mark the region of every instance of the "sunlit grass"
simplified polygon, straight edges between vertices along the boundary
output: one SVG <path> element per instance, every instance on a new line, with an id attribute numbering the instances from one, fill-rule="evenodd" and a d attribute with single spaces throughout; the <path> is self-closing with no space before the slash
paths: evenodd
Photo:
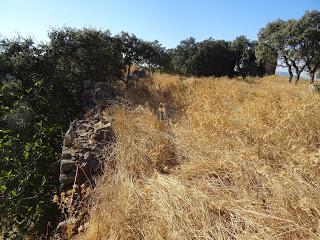
<path id="1" fill-rule="evenodd" d="M 136 92 L 128 96 L 131 101 L 142 105 L 136 108 L 115 105 L 110 111 L 117 140 L 112 156 L 107 156 L 106 171 L 96 189 L 90 221 L 80 239 L 276 239 L 320 239 L 320 234 L 320 191 L 320 121 L 320 95 L 309 94 L 306 82 L 302 81 L 296 86 L 289 86 L 285 78 L 275 77 L 266 77 L 262 79 L 252 79 L 251 84 L 239 80 L 203 78 L 182 78 L 178 76 L 156 75 L 150 85 L 141 84 L 135 87 Z M 161 102 L 167 102 L 170 121 L 160 122 L 157 116 L 157 105 Z M 147 92 L 147 95 L 138 95 L 140 89 Z M 147 99 L 150 104 L 141 104 Z"/>

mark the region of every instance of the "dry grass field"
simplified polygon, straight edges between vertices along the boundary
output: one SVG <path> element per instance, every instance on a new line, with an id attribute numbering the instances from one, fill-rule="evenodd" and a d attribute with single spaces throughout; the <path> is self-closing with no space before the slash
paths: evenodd
<path id="1" fill-rule="evenodd" d="M 93 197 L 94 204 L 90 212 L 90 219 L 79 239 L 166 239 L 170 240 L 183 239 L 320 239 L 320 95 L 308 93 L 307 83 L 302 81 L 296 86 L 288 84 L 285 78 L 272 76 L 259 79 L 251 79 L 246 82 L 224 78 L 184 78 L 168 75 L 155 75 L 150 79 L 133 87 L 127 96 L 132 103 L 115 105 L 106 115 L 112 116 L 117 142 L 114 147 L 112 154 L 107 156 L 105 172 L 99 181 Z M 167 116 L 164 122 L 159 120 L 157 110 L 160 102 L 166 103 Z"/>

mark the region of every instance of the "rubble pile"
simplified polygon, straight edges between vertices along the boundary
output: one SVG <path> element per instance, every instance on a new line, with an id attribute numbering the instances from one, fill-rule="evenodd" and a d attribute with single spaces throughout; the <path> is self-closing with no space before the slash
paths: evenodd
<path id="1" fill-rule="evenodd" d="M 60 223 L 56 229 L 54 239 L 68 239 L 66 236 L 71 227 L 71 234 L 77 234 L 84 224 L 87 214 L 86 209 L 83 209 L 83 204 L 85 200 L 82 195 L 82 188 L 87 186 L 91 188 L 95 186 L 94 178 L 102 169 L 108 152 L 115 140 L 110 118 L 103 115 L 104 108 L 108 106 L 108 100 L 114 99 L 120 94 L 109 88 L 104 82 L 94 82 L 90 80 L 84 82 L 84 88 L 82 96 L 82 106 L 85 112 L 84 119 L 71 122 L 68 130 L 65 135 L 62 148 L 62 152 L 60 162 L 60 171 L 59 175 L 60 191 L 59 204 L 63 206 L 63 196 L 68 196 L 71 204 L 65 207 L 72 211 L 67 214 L 67 219 Z M 71 195 L 67 195 L 71 190 Z"/>
<path id="2" fill-rule="evenodd" d="M 114 136 L 110 121 L 104 119 L 97 114 L 96 114 L 84 120 L 73 121 L 70 125 L 69 129 L 65 135 L 62 151 L 59 180 L 61 184 L 61 189 L 64 190 L 71 188 L 75 184 L 80 185 L 86 182 L 93 183 L 92 178 L 102 166 L 102 162 L 104 158 L 103 154 L 105 153 L 104 149 L 111 145 L 114 140 Z"/>

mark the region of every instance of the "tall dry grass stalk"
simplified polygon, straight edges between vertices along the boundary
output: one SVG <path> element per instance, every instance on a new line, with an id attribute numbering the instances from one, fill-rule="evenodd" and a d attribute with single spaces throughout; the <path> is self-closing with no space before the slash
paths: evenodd
<path id="1" fill-rule="evenodd" d="M 284 80 L 273 77 L 267 77 L 252 84 L 236 80 L 220 79 L 183 79 L 176 76 L 164 75 L 155 75 L 150 85 L 139 86 L 146 92 L 151 104 L 134 109 L 123 106 L 114 106 L 110 111 L 117 140 L 113 153 L 106 164 L 106 172 L 98 184 L 94 197 L 95 204 L 92 210 L 89 224 L 79 239 L 106 239 L 299 239 L 320 239 L 320 120 L 320 96 L 308 93 L 306 85 L 302 83 L 297 86 L 288 86 Z M 166 102 L 171 113 L 172 123 L 168 124 L 159 121 L 154 107 L 160 102 Z M 142 103 L 147 95 L 138 95 L 139 85 L 130 97 L 132 102 Z"/>

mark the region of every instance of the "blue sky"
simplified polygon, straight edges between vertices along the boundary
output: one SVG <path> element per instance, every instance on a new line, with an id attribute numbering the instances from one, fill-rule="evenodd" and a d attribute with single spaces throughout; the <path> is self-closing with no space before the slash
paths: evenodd
<path id="1" fill-rule="evenodd" d="M 209 37 L 220 39 L 231 40 L 242 33 L 252 39 L 256 39 L 259 29 L 270 21 L 279 18 L 286 19 L 300 17 L 307 10 L 320 10 L 320 0 L 157 0 L 138 0 L 134 1 L 124 0 L 40 0 L 0 0 L 0 35 L 11 38 L 19 33 L 24 36 L 32 36 L 39 41 L 47 40 L 47 31 L 52 27 L 70 26 L 79 28 L 84 27 L 93 27 L 101 29 L 109 29 L 114 35 L 122 30 L 134 33 L 145 40 L 159 40 L 165 47 L 174 47 L 182 40 L 190 36 L 194 36 L 199 41 Z"/>

